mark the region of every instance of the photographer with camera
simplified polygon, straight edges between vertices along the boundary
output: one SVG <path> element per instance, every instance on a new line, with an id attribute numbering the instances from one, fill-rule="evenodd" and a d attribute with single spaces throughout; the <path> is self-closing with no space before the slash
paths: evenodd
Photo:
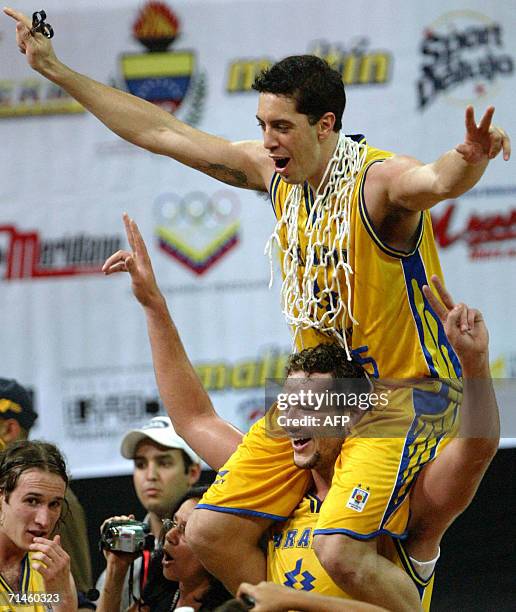
<path id="1" fill-rule="evenodd" d="M 170 601 L 175 591 L 174 585 L 163 578 L 161 563 L 152 558 L 151 549 L 159 538 L 163 520 L 172 516 L 178 504 L 192 485 L 199 479 L 201 468 L 199 458 L 175 432 L 169 418 L 160 416 L 152 419 L 141 428 L 128 431 L 122 440 L 121 455 L 134 461 L 133 482 L 137 496 L 147 513 L 142 523 L 135 522 L 133 516 L 114 517 L 105 522 L 102 528 L 103 547 L 108 566 L 97 581 L 97 588 L 101 593 L 98 609 L 124 611 L 136 601 L 140 601 L 140 593 L 158 591 L 164 602 Z M 124 583 L 118 596 L 112 591 L 113 580 L 117 585 L 122 575 Z M 103 607 L 108 601 L 109 608 Z M 113 605 L 118 597 L 118 604 Z"/>
<path id="2" fill-rule="evenodd" d="M 102 548 L 107 564 L 106 571 L 102 574 L 104 582 L 97 608 L 98 612 L 118 611 L 132 608 L 136 603 L 128 607 L 122 604 L 128 587 L 130 593 L 134 593 L 134 562 L 148 557 L 143 554 L 154 550 L 154 538 L 150 532 L 148 523 L 139 522 L 134 520 L 134 515 L 128 516 L 115 516 L 106 520 L 101 527 L 100 547 Z M 152 539 L 150 543 L 148 538 L 149 534 Z"/>
<path id="3" fill-rule="evenodd" d="M 232 597 L 222 584 L 202 566 L 185 539 L 185 531 L 188 520 L 198 502 L 208 487 L 197 486 L 188 491 L 180 502 L 171 519 L 164 519 L 153 558 L 159 563 L 160 571 L 170 588 L 171 597 L 164 597 L 162 593 L 149 594 L 145 588 L 140 602 L 136 602 L 129 608 L 129 612 L 168 612 L 172 610 L 195 612 L 210 612 Z M 114 517 L 103 524 L 101 531 L 101 540 L 108 565 L 103 593 L 97 607 L 97 612 L 117 612 L 121 601 L 124 579 L 129 567 L 137 552 L 127 552 L 146 545 L 146 540 L 140 524 L 131 515 Z"/>

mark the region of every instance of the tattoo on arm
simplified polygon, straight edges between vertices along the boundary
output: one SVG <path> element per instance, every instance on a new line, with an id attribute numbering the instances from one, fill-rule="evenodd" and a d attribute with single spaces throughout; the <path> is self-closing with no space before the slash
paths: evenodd
<path id="1" fill-rule="evenodd" d="M 232 186 L 246 188 L 254 187 L 249 182 L 246 173 L 241 170 L 230 168 L 222 164 L 208 164 L 207 166 L 203 166 L 201 169 L 209 175 Z"/>

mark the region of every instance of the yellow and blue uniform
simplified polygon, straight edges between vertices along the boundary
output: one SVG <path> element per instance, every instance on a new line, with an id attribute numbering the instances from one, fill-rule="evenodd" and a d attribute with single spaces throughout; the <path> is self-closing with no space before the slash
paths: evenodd
<path id="1" fill-rule="evenodd" d="M 323 595 L 351 599 L 351 597 L 336 585 L 320 564 L 312 547 L 313 533 L 322 503 L 315 495 L 308 493 L 301 502 L 287 521 L 271 528 L 267 551 L 267 580 L 299 590 L 312 591 Z M 428 580 L 422 580 L 412 566 L 410 559 L 401 542 L 388 536 L 382 536 L 379 540 L 379 549 L 383 555 L 409 574 L 418 589 L 424 612 L 429 611 L 434 578 L 434 573 Z"/>
<path id="2" fill-rule="evenodd" d="M 372 165 L 392 157 L 393 153 L 368 146 L 365 162 L 356 179 L 350 211 L 350 238 L 349 253 L 343 253 L 344 260 L 348 262 L 354 272 L 351 278 L 351 302 L 353 315 L 359 325 L 347 324 L 347 333 L 355 357 L 374 376 L 384 378 L 413 378 L 431 376 L 450 378 L 460 376 L 460 364 L 449 344 L 437 317 L 424 297 L 422 287 L 434 273 L 443 278 L 435 244 L 429 210 L 422 212 L 414 247 L 410 252 L 396 250 L 384 243 L 377 235 L 367 212 L 364 194 L 365 180 Z M 308 241 L 306 230 L 315 197 L 309 186 L 305 182 L 303 200 L 299 213 L 299 231 L 300 261 L 298 276 L 302 278 Z M 276 218 L 283 216 L 283 206 L 293 186 L 283 181 L 280 175 L 274 174 L 271 183 L 271 197 Z M 326 335 L 312 328 L 299 331 L 298 350 L 332 340 Z M 335 272 L 332 266 L 324 269 L 329 278 L 326 284 L 331 286 L 331 279 Z M 279 238 L 284 247 L 287 242 L 286 228 L 282 227 Z M 339 286 L 345 291 L 346 283 L 341 269 Z M 365 141 L 364 137 L 360 135 L 352 137 L 358 141 Z M 338 298 L 344 302 L 348 297 L 341 294 Z"/>
<path id="3" fill-rule="evenodd" d="M 368 215 L 364 194 L 365 179 L 372 165 L 388 159 L 392 153 L 368 146 L 365 161 L 357 177 L 351 199 L 349 252 L 341 254 L 354 271 L 350 277 L 352 313 L 358 324 L 346 323 L 346 335 L 354 357 L 375 378 L 398 379 L 398 385 L 391 393 L 387 407 L 368 411 L 344 444 L 336 466 L 331 488 L 319 517 L 316 533 L 343 533 L 365 540 L 385 533 L 399 538 L 405 535 L 409 509 L 408 492 L 420 469 L 433 458 L 446 442 L 446 434 L 457 427 L 460 386 L 456 380 L 461 374 L 459 361 L 447 339 L 442 324 L 423 294 L 422 288 L 434 273 L 442 278 L 429 212 L 422 211 L 413 249 L 409 252 L 393 249 L 378 237 Z M 308 484 L 308 475 L 294 467 L 290 440 L 270 437 L 264 421 L 259 421 L 249 432 L 237 450 L 222 469 L 219 477 L 206 494 L 199 507 L 218 511 L 247 514 L 285 520 L 296 506 Z M 306 235 L 314 195 L 306 182 L 299 212 L 299 277 L 302 278 L 308 240 Z M 272 178 L 270 192 L 275 214 L 279 219 L 292 186 L 276 174 Z M 298 332 L 299 349 L 334 340 L 311 327 Z M 331 266 L 321 271 L 321 275 L 332 275 L 345 273 Z M 288 237 L 283 227 L 278 235 L 284 248 Z M 416 385 L 403 384 L 402 379 L 420 379 Z M 338 284 L 346 290 L 345 277 Z M 358 141 L 365 141 L 364 136 L 351 137 Z M 339 295 L 338 299 L 347 301 L 347 295 Z"/>
<path id="4" fill-rule="evenodd" d="M 33 610 L 36 612 L 44 612 L 49 609 L 46 605 L 34 603 L 30 605 L 17 605 L 10 601 L 10 595 L 16 594 L 21 596 L 25 594 L 28 596 L 37 593 L 42 594 L 47 593 L 42 575 L 38 572 L 30 567 L 30 561 L 29 552 L 22 558 L 21 567 L 20 582 L 17 590 L 13 591 L 10 586 L 0 573 L 0 612 L 28 610 Z"/>

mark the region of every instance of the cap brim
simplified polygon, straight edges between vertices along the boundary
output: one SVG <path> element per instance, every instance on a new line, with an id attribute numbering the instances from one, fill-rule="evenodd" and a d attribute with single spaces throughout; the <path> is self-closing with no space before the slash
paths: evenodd
<path id="1" fill-rule="evenodd" d="M 129 431 L 124 437 L 121 444 L 121 452 L 122 456 L 128 459 L 134 459 L 137 447 L 143 439 L 149 440 L 165 448 L 184 450 L 194 463 L 200 463 L 200 458 L 192 451 L 184 440 L 174 432 L 171 434 L 170 428 L 160 429 L 162 428 L 149 428 Z"/>

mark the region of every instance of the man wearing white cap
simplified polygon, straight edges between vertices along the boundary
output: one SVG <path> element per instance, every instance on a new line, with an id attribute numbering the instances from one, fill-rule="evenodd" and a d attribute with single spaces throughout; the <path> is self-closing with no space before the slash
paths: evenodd
<path id="1" fill-rule="evenodd" d="M 168 417 L 159 416 L 153 418 L 141 428 L 128 431 L 123 438 L 121 445 L 121 456 L 134 461 L 133 481 L 136 493 L 147 514 L 144 520 L 150 525 L 151 532 L 157 539 L 159 535 L 163 519 L 171 516 L 176 505 L 191 486 L 197 482 L 201 473 L 200 459 L 175 431 Z M 136 558 L 134 569 L 133 593 L 138 599 L 144 578 L 148 573 L 148 556 Z M 132 602 L 129 595 L 128 580 L 127 577 L 120 609 L 125 610 Z M 103 572 L 97 581 L 97 589 L 102 590 L 106 572 Z"/>

